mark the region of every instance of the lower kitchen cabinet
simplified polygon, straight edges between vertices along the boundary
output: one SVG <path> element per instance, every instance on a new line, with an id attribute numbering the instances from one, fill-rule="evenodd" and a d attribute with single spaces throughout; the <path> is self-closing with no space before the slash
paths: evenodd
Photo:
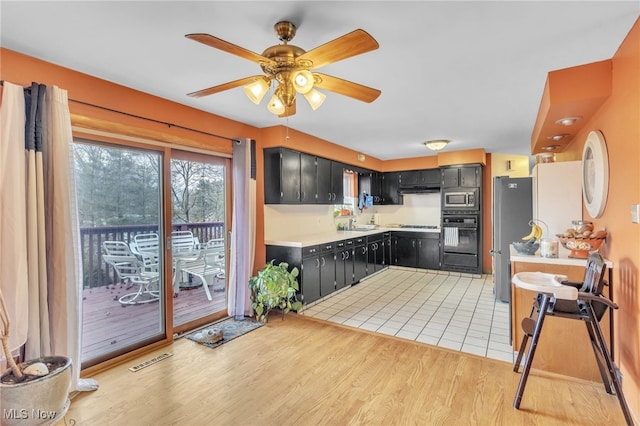
<path id="1" fill-rule="evenodd" d="M 436 270 L 440 269 L 440 233 L 404 232 L 394 232 L 391 238 L 393 251 L 392 258 L 392 264 L 402 266 Z"/>
<path id="2" fill-rule="evenodd" d="M 343 240 L 335 243 L 336 247 L 335 253 L 336 285 L 336 291 L 352 284 L 353 280 L 353 259 L 352 255 L 353 249 L 353 240 Z"/>
<path id="3" fill-rule="evenodd" d="M 387 266 L 388 250 L 390 246 L 390 233 L 386 232 L 370 236 L 374 255 L 369 259 L 368 237 L 361 237 L 302 247 L 271 245 L 266 245 L 266 255 L 267 261 L 275 260 L 276 264 L 287 261 L 290 270 L 295 266 L 301 271 L 298 279 L 300 287 L 299 298 L 305 305 L 328 295 L 335 291 L 357 283 L 368 275 Z"/>
<path id="4" fill-rule="evenodd" d="M 368 237 L 367 252 L 367 273 L 371 274 L 380 270 L 386 267 L 384 255 L 384 247 L 383 234 L 379 234 Z"/>
<path id="5" fill-rule="evenodd" d="M 319 258 L 316 256 L 303 259 L 301 268 L 301 273 L 299 276 L 301 299 L 304 303 L 309 303 L 319 299 L 320 297 L 320 269 Z"/>
<path id="6" fill-rule="evenodd" d="M 367 276 L 367 262 L 368 258 L 367 253 L 368 248 L 367 245 L 367 237 L 360 237 L 358 238 L 354 238 L 353 260 L 354 270 L 353 279 L 351 284 L 356 283 Z"/>
<path id="7" fill-rule="evenodd" d="M 336 287 L 336 270 L 335 247 L 335 243 L 327 243 L 320 245 L 321 253 L 319 257 L 320 279 L 320 297 L 324 297 L 335 291 Z"/>

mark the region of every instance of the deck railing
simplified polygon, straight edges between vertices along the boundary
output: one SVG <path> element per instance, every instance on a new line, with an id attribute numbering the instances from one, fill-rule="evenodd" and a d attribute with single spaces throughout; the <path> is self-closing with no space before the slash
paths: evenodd
<path id="1" fill-rule="evenodd" d="M 102 242 L 107 241 L 124 241 L 128 245 L 136 234 L 158 232 L 158 225 L 121 225 L 117 226 L 80 227 L 81 244 L 83 267 L 83 288 L 91 288 L 104 286 L 118 281 L 114 270 L 102 260 Z M 202 244 L 210 240 L 224 238 L 225 227 L 223 222 L 206 222 L 202 223 L 174 224 L 171 231 L 191 231 Z"/>

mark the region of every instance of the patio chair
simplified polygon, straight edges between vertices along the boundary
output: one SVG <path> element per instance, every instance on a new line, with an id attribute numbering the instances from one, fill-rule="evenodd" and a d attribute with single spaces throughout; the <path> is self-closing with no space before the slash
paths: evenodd
<path id="1" fill-rule="evenodd" d="M 159 299 L 160 295 L 159 286 L 158 259 L 157 255 L 153 255 L 141 254 L 141 259 L 132 253 L 126 243 L 118 241 L 107 241 L 102 244 L 106 254 L 103 254 L 104 261 L 114 269 L 120 281 L 126 283 L 133 285 L 137 285 L 137 291 L 125 294 L 118 299 L 119 303 L 125 305 L 129 305 L 153 302 Z"/>
<path id="2" fill-rule="evenodd" d="M 191 231 L 173 231 L 171 237 L 172 251 L 176 254 L 187 253 L 196 251 L 200 248 L 200 244 L 198 238 L 194 236 Z"/>
<path id="3" fill-rule="evenodd" d="M 195 260 L 181 262 L 179 267 L 181 271 L 176 271 L 176 273 L 186 273 L 198 277 L 201 281 L 209 302 L 212 298 L 208 285 L 212 278 L 207 279 L 207 277 L 212 277 L 224 270 L 224 269 L 220 267 L 220 255 L 224 256 L 224 250 L 217 247 L 212 248 L 206 248 L 201 250 L 198 256 Z"/>
<path id="4" fill-rule="evenodd" d="M 223 286 L 219 287 L 214 287 L 214 291 L 224 291 L 224 285 L 226 265 L 225 260 L 225 243 L 224 238 L 218 238 L 209 240 L 206 244 L 206 248 L 216 248 L 219 250 L 217 255 L 215 261 L 221 270 L 215 276 L 216 280 L 223 281 Z"/>
<path id="5" fill-rule="evenodd" d="M 143 254 L 153 254 L 157 256 L 159 253 L 159 247 L 160 243 L 158 233 L 146 233 L 144 234 L 139 234 L 135 235 L 133 240 L 130 244 L 130 248 L 133 253 L 139 256 Z"/>
<path id="6" fill-rule="evenodd" d="M 588 258 L 583 282 L 570 282 L 566 276 L 537 272 L 521 272 L 513 276 L 513 283 L 518 287 L 538 292 L 537 296 L 533 300 L 533 305 L 530 316 L 521 320 L 524 334 L 513 369 L 517 373 L 529 340 L 531 340 L 514 401 L 514 408 L 519 409 L 546 315 L 581 321 L 585 323 L 590 341 L 604 386 L 607 393 L 613 394 L 612 385 L 628 425 L 633 425 L 633 421 L 623 393 L 617 369 L 599 323 L 608 309 L 618 309 L 617 305 L 602 295 L 603 287 L 607 284 L 604 278 L 607 265 L 598 253 L 591 253 Z"/>

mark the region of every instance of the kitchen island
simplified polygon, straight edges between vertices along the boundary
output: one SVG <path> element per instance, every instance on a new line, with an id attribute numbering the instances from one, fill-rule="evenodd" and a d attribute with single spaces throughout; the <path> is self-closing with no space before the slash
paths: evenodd
<path id="1" fill-rule="evenodd" d="M 571 320 L 553 316 L 546 316 L 544 326 L 536 351 L 536 355 L 532 367 L 536 369 L 586 380 L 600 382 L 601 378 L 585 325 L 580 321 Z M 543 258 L 536 254 L 531 256 L 517 254 L 512 247 L 510 257 L 512 276 L 520 272 L 536 271 L 569 276 L 570 281 L 583 281 L 587 259 L 580 259 L 570 258 L 562 254 L 557 258 Z M 538 293 L 519 288 L 512 284 L 511 312 L 512 342 L 514 351 L 518 350 L 524 334 L 520 324 L 523 319 L 529 317 L 533 301 Z M 609 347 L 613 350 L 611 333 L 612 317 L 610 309 L 600 323 Z M 611 284 L 613 263 L 605 260 L 608 269 L 607 280 Z M 602 295 L 609 296 L 611 288 L 606 286 Z"/>

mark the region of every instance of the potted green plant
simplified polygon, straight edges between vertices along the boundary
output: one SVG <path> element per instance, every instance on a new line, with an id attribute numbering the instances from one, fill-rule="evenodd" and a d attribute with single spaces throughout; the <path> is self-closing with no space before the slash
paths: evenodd
<path id="1" fill-rule="evenodd" d="M 293 267 L 289 272 L 289 263 L 283 262 L 276 265 L 274 260 L 270 260 L 264 267 L 260 269 L 256 275 L 250 278 L 249 283 L 249 287 L 251 294 L 252 307 L 258 320 L 262 322 L 267 322 L 269 313 L 273 308 L 278 308 L 282 310 L 283 315 L 290 311 L 299 311 L 302 307 L 302 302 L 298 301 L 296 293 L 299 291 L 299 284 L 297 278 L 299 274 L 298 267 Z"/>
<path id="2" fill-rule="evenodd" d="M 27 426 L 34 425 L 49 424 L 65 415 L 70 402 L 68 395 L 71 379 L 72 366 L 71 358 L 60 356 L 51 356 L 41 357 L 18 364 L 14 361 L 9 345 L 10 323 L 7 309 L 1 289 L 0 291 L 0 339 L 9 369 L 0 375 L 0 407 L 2 407 L 0 422 L 3 426 L 16 425 Z"/>

